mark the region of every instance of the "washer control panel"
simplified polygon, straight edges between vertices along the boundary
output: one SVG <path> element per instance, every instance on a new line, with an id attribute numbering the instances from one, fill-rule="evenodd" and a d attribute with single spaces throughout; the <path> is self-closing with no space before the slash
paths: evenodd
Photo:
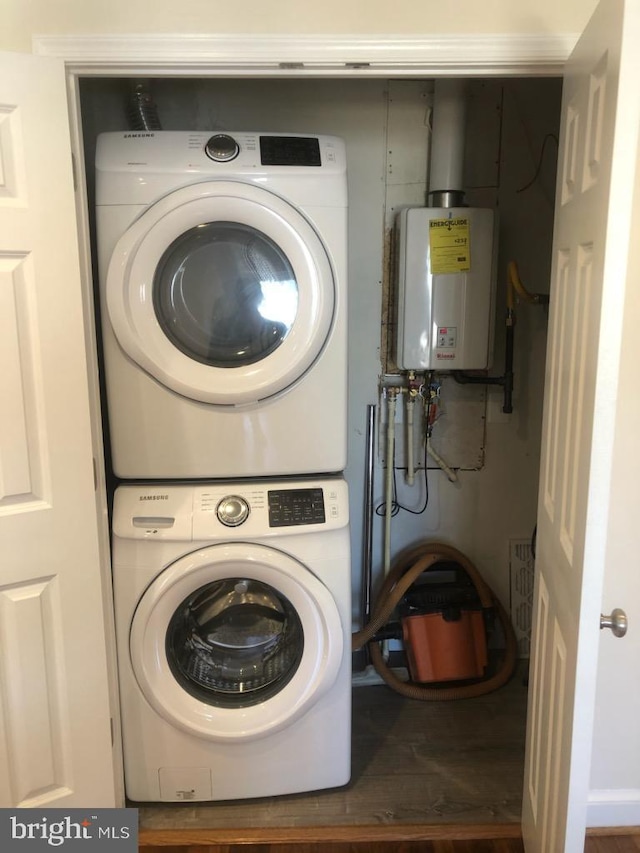
<path id="1" fill-rule="evenodd" d="M 127 484 L 118 487 L 115 492 L 113 516 L 113 536 L 130 539 L 225 542 L 320 532 L 347 527 L 349 520 L 348 489 L 345 479 L 335 477 L 322 479 L 246 481 L 234 482 L 219 481 L 194 484 Z"/>

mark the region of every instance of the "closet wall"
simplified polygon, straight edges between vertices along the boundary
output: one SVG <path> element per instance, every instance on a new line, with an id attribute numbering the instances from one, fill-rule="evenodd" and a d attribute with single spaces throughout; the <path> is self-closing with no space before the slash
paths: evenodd
<path id="1" fill-rule="evenodd" d="M 397 0 L 393 5 L 384 0 L 356 0 L 347 4 L 342 0 L 327 0 L 320 4 L 302 4 L 293 0 L 275 0 L 267 4 L 250 0 L 242 4 L 212 4 L 207 0 L 186 0 L 180 4 L 163 0 L 111 0 L 109 4 L 89 3 L 84 0 L 67 0 L 62 4 L 53 4 L 48 0 L 2 0 L 3 24 L 0 41 L 6 50 L 30 51 L 32 34 L 65 34 L 196 33 L 229 34 L 233 33 L 286 34 L 350 33 L 413 34 L 463 33 L 522 34 L 576 33 L 582 30 L 596 5 L 596 0 L 566 0 L 562 4 L 551 0 L 488 0 L 480 5 L 474 0 L 459 0 L 455 3 L 425 3 L 418 0 Z"/>

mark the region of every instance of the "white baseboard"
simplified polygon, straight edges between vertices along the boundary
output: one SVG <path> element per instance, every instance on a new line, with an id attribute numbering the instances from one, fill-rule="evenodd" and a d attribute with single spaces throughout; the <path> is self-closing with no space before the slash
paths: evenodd
<path id="1" fill-rule="evenodd" d="M 591 790 L 588 797 L 587 818 L 587 827 L 640 826 L 640 789 L 604 789 L 602 790 Z"/>

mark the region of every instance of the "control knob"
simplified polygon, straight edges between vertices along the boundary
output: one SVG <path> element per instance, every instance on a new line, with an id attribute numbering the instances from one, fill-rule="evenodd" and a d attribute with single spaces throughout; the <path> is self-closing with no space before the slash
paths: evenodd
<path id="1" fill-rule="evenodd" d="M 205 153 L 213 160 L 217 162 L 227 162 L 233 160 L 238 156 L 240 149 L 239 145 L 234 138 L 226 134 L 216 134 L 209 139 L 205 146 Z"/>
<path id="2" fill-rule="evenodd" d="M 222 524 L 229 527 L 235 527 L 241 525 L 247 518 L 249 514 L 249 506 L 246 500 L 240 496 L 234 495 L 229 495 L 222 499 L 218 504 L 216 509 L 217 517 Z"/>

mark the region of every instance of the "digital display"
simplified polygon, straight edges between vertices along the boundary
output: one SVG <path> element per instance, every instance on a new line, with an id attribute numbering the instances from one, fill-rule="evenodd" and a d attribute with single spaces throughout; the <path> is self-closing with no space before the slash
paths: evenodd
<path id="1" fill-rule="evenodd" d="M 320 146 L 318 138 L 275 136 L 260 136 L 260 145 L 261 164 L 269 166 L 321 166 Z"/>
<path id="2" fill-rule="evenodd" d="M 326 519 L 325 512 L 323 492 L 322 488 L 312 488 L 308 489 L 272 490 L 268 492 L 269 527 L 281 527 L 324 523 Z"/>

